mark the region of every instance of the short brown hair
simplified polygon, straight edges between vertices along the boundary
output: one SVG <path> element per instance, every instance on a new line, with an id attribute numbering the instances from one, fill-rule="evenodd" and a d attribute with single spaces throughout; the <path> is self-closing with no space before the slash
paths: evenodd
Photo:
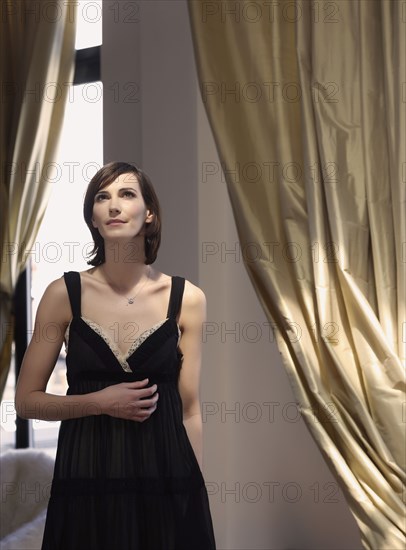
<path id="1" fill-rule="evenodd" d="M 105 255 L 104 240 L 97 228 L 93 227 L 92 221 L 94 201 L 95 195 L 102 189 L 108 186 L 122 174 L 131 173 L 135 175 L 139 184 L 142 196 L 148 210 L 154 214 L 153 219 L 150 223 L 145 224 L 145 239 L 144 237 L 145 248 L 146 264 L 152 264 L 156 259 L 161 240 L 161 213 L 158 198 L 148 175 L 135 165 L 123 162 L 110 162 L 97 171 L 89 183 L 85 196 L 83 212 L 86 223 L 92 235 L 94 246 L 90 254 L 93 258 L 86 263 L 95 266 L 102 265 L 105 261 Z"/>

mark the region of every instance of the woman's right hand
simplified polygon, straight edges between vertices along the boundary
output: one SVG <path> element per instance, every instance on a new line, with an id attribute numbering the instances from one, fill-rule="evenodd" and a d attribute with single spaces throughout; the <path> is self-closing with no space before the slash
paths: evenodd
<path id="1" fill-rule="evenodd" d="M 157 407 L 157 402 L 159 397 L 156 384 L 147 388 L 148 378 L 140 381 L 125 383 L 127 382 L 112 385 L 96 392 L 101 414 L 106 414 L 115 417 L 139 422 L 143 422 L 150 417 Z"/>

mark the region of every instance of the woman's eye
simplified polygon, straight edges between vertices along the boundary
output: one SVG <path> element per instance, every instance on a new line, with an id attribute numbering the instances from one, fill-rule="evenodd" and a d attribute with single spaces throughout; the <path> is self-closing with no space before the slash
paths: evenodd
<path id="1" fill-rule="evenodd" d="M 99 202 L 105 200 L 106 200 L 109 198 L 107 194 L 103 193 L 104 194 L 100 193 L 101 194 L 96 195 L 94 200 L 95 202 Z M 134 192 L 130 191 L 123 191 L 121 196 L 126 197 L 134 198 L 136 195 Z"/>

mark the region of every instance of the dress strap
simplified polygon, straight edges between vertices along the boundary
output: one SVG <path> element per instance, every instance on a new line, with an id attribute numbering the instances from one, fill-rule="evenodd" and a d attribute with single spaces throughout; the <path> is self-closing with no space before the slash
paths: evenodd
<path id="1" fill-rule="evenodd" d="M 64 273 L 65 282 L 68 292 L 73 317 L 81 317 L 81 283 L 80 276 L 79 272 L 74 271 L 70 271 Z"/>
<path id="2" fill-rule="evenodd" d="M 185 280 L 183 277 L 176 276 L 172 276 L 172 283 L 169 303 L 167 315 L 168 318 L 176 319 L 178 315 L 181 306 L 183 295 Z"/>

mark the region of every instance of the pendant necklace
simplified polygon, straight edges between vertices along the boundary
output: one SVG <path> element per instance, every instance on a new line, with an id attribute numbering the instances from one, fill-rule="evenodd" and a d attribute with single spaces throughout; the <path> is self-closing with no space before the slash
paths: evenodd
<path id="1" fill-rule="evenodd" d="M 125 298 L 127 301 L 127 306 L 130 305 L 134 304 L 134 301 L 136 297 L 142 289 L 146 285 L 149 280 L 150 268 L 150 266 L 148 266 L 148 269 L 147 278 L 143 285 L 142 284 L 140 288 L 133 297 L 129 298 L 125 297 Z"/>
<path id="2" fill-rule="evenodd" d="M 150 272 L 151 268 L 152 267 L 148 266 L 148 271 L 146 280 L 141 286 L 138 290 L 135 295 L 129 298 L 125 296 L 124 297 L 127 302 L 127 306 L 134 304 L 135 299 L 143 288 L 144 288 L 150 279 Z M 110 282 L 110 286 L 112 286 Z"/>

